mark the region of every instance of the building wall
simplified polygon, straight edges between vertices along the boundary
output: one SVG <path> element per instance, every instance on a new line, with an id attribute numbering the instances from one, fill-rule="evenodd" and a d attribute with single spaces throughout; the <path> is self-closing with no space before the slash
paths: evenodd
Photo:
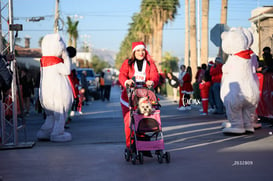
<path id="1" fill-rule="evenodd" d="M 77 52 L 76 58 L 79 59 L 87 60 L 87 61 L 91 62 L 92 60 L 92 56 L 91 52 Z"/>
<path id="2" fill-rule="evenodd" d="M 265 46 L 267 46 L 271 48 L 272 51 L 273 49 L 273 18 L 268 18 L 266 19 L 262 21 L 261 20 L 260 26 L 261 24 L 261 33 L 260 31 L 261 39 L 261 52 L 262 50 Z"/>
<path id="3" fill-rule="evenodd" d="M 251 27 L 253 34 L 254 39 L 253 44 L 251 48 L 261 59 L 262 55 L 262 49 L 266 46 L 271 47 L 272 51 L 273 49 L 273 6 L 269 6 L 271 7 L 261 7 L 254 9 L 251 13 L 251 18 L 249 19 L 251 23 Z"/>

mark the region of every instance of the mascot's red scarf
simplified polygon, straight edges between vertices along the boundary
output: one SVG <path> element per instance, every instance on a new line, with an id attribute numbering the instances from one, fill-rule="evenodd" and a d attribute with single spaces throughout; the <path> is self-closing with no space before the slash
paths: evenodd
<path id="1" fill-rule="evenodd" d="M 58 58 L 60 57 L 50 56 L 42 56 L 41 60 L 40 58 L 40 63 L 41 67 L 46 67 L 61 63 L 65 62 L 62 60 L 64 59 Z M 68 77 L 72 90 L 74 98 L 75 97 L 77 97 L 75 87 L 69 75 Z"/>
<path id="2" fill-rule="evenodd" d="M 233 55 L 236 55 L 242 58 L 249 59 L 251 58 L 251 54 L 253 54 L 253 51 L 251 50 L 243 50 L 245 51 L 241 51 Z"/>

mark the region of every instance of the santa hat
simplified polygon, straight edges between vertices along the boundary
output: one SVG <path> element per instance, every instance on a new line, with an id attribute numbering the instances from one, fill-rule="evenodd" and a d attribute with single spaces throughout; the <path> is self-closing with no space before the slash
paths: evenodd
<path id="1" fill-rule="evenodd" d="M 135 50 L 143 48 L 146 49 L 146 47 L 144 43 L 145 42 L 133 42 L 132 45 L 132 52 L 136 51 Z"/>
<path id="2" fill-rule="evenodd" d="M 213 61 L 209 61 L 208 66 L 213 66 L 214 64 L 214 62 Z"/>

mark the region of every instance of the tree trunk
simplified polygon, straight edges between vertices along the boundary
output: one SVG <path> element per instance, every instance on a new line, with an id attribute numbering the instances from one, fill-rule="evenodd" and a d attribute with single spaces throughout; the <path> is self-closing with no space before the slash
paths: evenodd
<path id="1" fill-rule="evenodd" d="M 153 34 L 153 38 L 152 45 L 153 43 L 152 50 L 152 55 L 151 55 L 156 64 L 157 67 L 160 72 L 161 70 L 161 66 L 160 64 L 162 60 L 162 42 L 163 30 L 164 22 L 161 21 L 160 16 L 159 9 L 157 9 L 153 10 L 158 12 L 155 12 L 155 19 L 154 17 L 152 24 Z"/>
<path id="2" fill-rule="evenodd" d="M 72 46 L 72 41 L 73 43 L 72 39 L 72 35 L 70 34 L 68 34 L 69 38 L 68 36 L 68 46 Z"/>
<path id="3" fill-rule="evenodd" d="M 221 11 L 221 18 L 220 23 L 223 24 L 227 24 L 227 9 L 228 5 L 227 7 L 228 0 L 222 0 Z"/>
<path id="4" fill-rule="evenodd" d="M 73 38 L 73 39 L 72 43 L 73 41 L 72 46 L 75 48 L 77 48 L 77 39 L 75 38 Z"/>
<path id="5" fill-rule="evenodd" d="M 149 53 L 152 54 L 153 52 L 153 48 L 154 50 L 153 45 L 153 36 L 151 35 L 148 40 L 149 48 Z"/>
<path id="6" fill-rule="evenodd" d="M 208 30 L 208 24 L 209 6 L 209 0 L 202 0 L 202 22 L 201 41 L 201 64 L 207 64 L 208 62 Z"/>
<path id="7" fill-rule="evenodd" d="M 189 53 L 189 5 L 188 7 L 189 0 L 185 0 L 185 44 L 184 59 L 184 65 L 186 66 L 190 65 L 189 60 L 190 60 Z"/>
<path id="8" fill-rule="evenodd" d="M 196 39 L 197 41 L 196 32 L 196 0 L 190 0 L 190 65 L 192 69 L 192 77 L 195 77 L 197 70 L 197 44 Z"/>
<path id="9" fill-rule="evenodd" d="M 163 70 L 161 70 L 162 54 L 162 42 L 163 30 L 163 26 L 161 23 L 157 25 L 155 39 L 155 50 L 154 50 L 156 54 L 155 54 L 154 58 L 156 62 L 157 67 L 160 73 Z"/>

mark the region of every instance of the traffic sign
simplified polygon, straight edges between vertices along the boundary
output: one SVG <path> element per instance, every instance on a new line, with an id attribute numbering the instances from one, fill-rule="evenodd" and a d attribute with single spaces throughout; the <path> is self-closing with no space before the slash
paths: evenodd
<path id="1" fill-rule="evenodd" d="M 217 24 L 211 29 L 210 34 L 210 39 L 214 44 L 215 46 L 220 47 L 221 45 L 221 36 L 222 32 L 226 31 L 230 30 L 229 29 L 228 25 L 224 24 Z"/>

